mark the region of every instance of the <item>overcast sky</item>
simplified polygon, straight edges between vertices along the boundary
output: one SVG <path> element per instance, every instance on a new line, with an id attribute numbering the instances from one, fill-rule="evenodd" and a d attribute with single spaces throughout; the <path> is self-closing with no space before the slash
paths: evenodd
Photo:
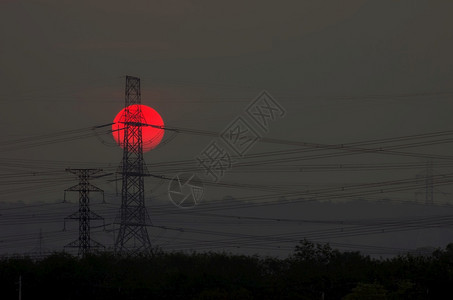
<path id="1" fill-rule="evenodd" d="M 3 166 L 1 202 L 23 202 L 28 204 L 60 201 L 65 187 L 75 183 L 76 178 L 64 174 L 64 169 L 70 167 L 101 167 L 112 172 L 120 164 L 122 152 L 108 133 L 98 130 L 98 135 L 75 140 L 73 134 L 93 133 L 88 127 L 109 124 L 124 105 L 124 75 L 141 77 L 142 103 L 158 110 L 167 126 L 222 132 L 237 116 L 243 116 L 245 108 L 263 90 L 267 90 L 288 113 L 272 123 L 264 137 L 289 141 L 319 143 L 325 145 L 342 144 L 451 130 L 453 43 L 452 0 L 410 0 L 240 1 L 123 1 L 1 0 L 0 5 L 0 100 L 2 105 L 0 120 L 3 130 L 0 140 L 0 159 Z M 373 154 L 297 161 L 261 169 L 253 167 L 243 171 L 233 167 L 220 181 L 229 184 L 274 186 L 292 191 L 413 178 L 425 171 L 423 166 L 432 155 L 450 156 L 453 148 L 445 139 L 435 145 L 402 149 L 417 153 L 422 157 Z M 165 133 L 165 145 L 145 154 L 147 164 L 192 160 L 212 141 L 213 137 Z M 303 165 L 382 164 L 420 164 L 406 169 L 356 172 L 295 172 Z M 204 204 L 230 196 L 236 198 L 266 194 L 270 191 L 206 186 Z M 34 189 L 32 182 L 7 181 L 12 175 L 62 169 L 57 176 L 66 180 L 52 187 L 43 178 L 39 189 Z M 166 183 L 149 180 L 146 195 L 171 206 L 166 195 Z M 407 201 L 423 200 L 423 191 L 413 189 L 394 194 L 372 195 L 373 199 L 403 199 Z M 296 149 L 284 144 L 259 142 L 248 154 Z M 443 246 L 449 241 L 443 237 L 399 246 L 412 248 L 423 245 Z M 165 164 L 159 168 L 150 167 L 150 173 L 173 177 L 178 171 Z M 449 173 L 449 159 L 434 159 L 435 174 Z M 447 203 L 450 186 L 446 184 L 436 191 L 435 200 L 443 205 Z M 111 203 L 118 204 L 114 183 L 106 180 L 99 184 L 112 196 Z M 348 216 L 329 214 L 329 218 L 344 219 Z M 358 208 L 353 211 L 358 218 L 362 213 Z M 388 217 L 384 211 L 375 218 Z M 258 231 L 266 227 L 254 223 Z M 381 239 L 370 237 L 377 245 Z M 238 209 L 230 214 L 242 214 Z M 222 230 L 228 227 L 220 221 Z M 440 213 L 433 209 L 432 216 Z"/>

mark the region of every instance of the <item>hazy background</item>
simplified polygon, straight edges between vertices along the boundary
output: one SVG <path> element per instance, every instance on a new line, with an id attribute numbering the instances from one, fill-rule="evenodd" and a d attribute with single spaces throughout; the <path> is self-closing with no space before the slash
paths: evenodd
<path id="1" fill-rule="evenodd" d="M 287 110 L 286 116 L 272 123 L 265 137 L 293 141 L 326 144 L 342 144 L 451 130 L 453 23 L 451 19 L 452 2 L 446 0 L 384 1 L 230 1 L 226 2 L 200 1 L 10 1 L 0 1 L 0 120 L 3 130 L 0 140 L 0 246 L 3 253 L 36 251 L 40 227 L 46 248 L 58 249 L 77 237 L 77 224 L 73 221 L 63 233 L 63 218 L 77 209 L 77 194 L 69 196 L 70 203 L 61 204 L 64 189 L 77 184 L 77 178 L 63 171 L 68 167 L 103 168 L 106 173 L 115 173 L 123 151 L 114 144 L 107 127 L 92 131 L 91 127 L 110 123 L 124 105 L 124 74 L 141 77 L 142 103 L 158 110 L 167 126 L 222 132 L 264 88 Z M 167 181 L 148 178 L 146 188 L 147 204 L 154 226 L 150 231 L 154 244 L 170 249 L 220 249 L 286 255 L 299 239 L 306 238 L 380 255 L 426 246 L 443 247 L 452 240 L 449 178 L 440 175 L 451 173 L 451 137 L 450 132 L 438 138 L 431 136 L 408 141 L 396 140 L 392 145 L 426 141 L 426 145 L 401 149 L 423 157 L 376 153 L 335 156 L 345 151 L 316 149 L 307 154 L 304 147 L 289 146 L 282 143 L 258 143 L 241 162 L 253 163 L 253 154 L 272 151 L 273 155 L 263 157 L 259 164 L 246 167 L 233 166 L 217 185 L 207 184 L 203 203 L 191 210 L 181 210 L 172 205 L 167 196 Z M 211 137 L 166 132 L 166 144 L 144 155 L 150 173 L 171 178 L 179 172 L 196 168 L 195 157 L 212 141 Z M 105 190 L 108 204 L 100 205 L 101 199 L 93 196 L 93 209 L 106 218 L 107 230 L 92 235 L 110 247 L 113 243 L 113 221 L 121 201 L 115 192 L 121 187 L 113 174 L 92 182 Z M 433 171 L 444 184 L 435 188 L 434 205 L 424 205 L 424 166 L 429 159 L 433 161 Z M 387 181 L 380 189 L 365 188 L 357 194 L 341 194 L 342 186 Z M 385 192 L 396 180 L 416 178 L 420 179 L 400 192 Z M 301 148 L 301 152 L 287 156 L 283 151 Z M 250 196 L 257 197 L 248 208 L 244 204 Z M 315 159 L 307 155 L 336 155 Z M 317 190 L 319 195 L 308 194 L 306 190 Z M 376 144 L 371 147 L 384 147 L 390 144 Z"/>

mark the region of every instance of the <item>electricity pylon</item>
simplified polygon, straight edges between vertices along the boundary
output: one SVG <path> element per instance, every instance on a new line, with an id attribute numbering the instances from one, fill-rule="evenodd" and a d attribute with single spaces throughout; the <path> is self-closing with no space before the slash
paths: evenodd
<path id="1" fill-rule="evenodd" d="M 103 218 L 91 211 L 89 205 L 90 201 L 89 196 L 89 192 L 101 192 L 103 195 L 103 190 L 89 183 L 90 176 L 103 170 L 100 169 L 66 169 L 66 171 L 77 175 L 80 183 L 65 190 L 65 196 L 67 192 L 79 192 L 79 210 L 65 218 L 65 223 L 67 219 L 72 219 L 79 220 L 79 238 L 76 240 L 66 245 L 65 248 L 78 248 L 78 255 L 84 255 L 92 251 L 90 249 L 101 248 L 106 248 L 102 245 L 90 238 L 90 224 L 91 220 L 103 220 Z"/>
<path id="2" fill-rule="evenodd" d="M 434 202 L 434 190 L 433 171 L 433 165 L 432 161 L 428 161 L 426 167 L 425 187 L 425 204 L 432 205 Z"/>
<path id="3" fill-rule="evenodd" d="M 433 162 L 431 161 L 427 161 L 426 166 L 425 172 L 420 174 L 417 174 L 417 184 L 423 185 L 423 192 L 420 191 L 416 192 L 416 196 L 418 194 L 423 194 L 424 198 L 424 201 L 426 205 L 430 205 L 434 204 L 434 177 Z"/>
<path id="4" fill-rule="evenodd" d="M 119 231 L 115 241 L 115 253 L 120 254 L 135 255 L 141 253 L 149 253 L 151 250 L 151 244 L 146 226 L 150 224 L 150 219 L 145 207 L 144 186 L 144 176 L 148 175 L 143 158 L 143 150 L 142 127 L 146 126 L 144 117 L 142 112 L 140 106 L 136 109 L 127 109 L 132 105 L 140 105 L 141 103 L 140 79 L 136 77 L 126 76 L 125 101 L 125 105 L 123 123 L 124 137 L 122 142 L 123 150 L 123 155 L 121 168 L 122 180 L 122 199 L 120 211 L 120 220 L 115 222 L 120 224 Z"/>

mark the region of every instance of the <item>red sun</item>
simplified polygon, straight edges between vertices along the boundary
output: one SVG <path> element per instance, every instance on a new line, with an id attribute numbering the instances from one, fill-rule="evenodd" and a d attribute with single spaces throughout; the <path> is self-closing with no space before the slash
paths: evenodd
<path id="1" fill-rule="evenodd" d="M 115 140 L 117 144 L 124 148 L 124 129 L 125 115 L 126 109 L 133 115 L 140 109 L 142 113 L 143 119 L 139 122 L 146 124 L 153 126 L 141 126 L 142 131 L 143 151 L 144 152 L 148 151 L 156 147 L 161 141 L 163 137 L 164 133 L 164 129 L 156 128 L 155 126 L 159 127 L 163 127 L 164 123 L 159 113 L 152 108 L 144 105 L 132 105 L 121 110 L 116 116 L 113 121 L 112 129 L 112 133 Z"/>

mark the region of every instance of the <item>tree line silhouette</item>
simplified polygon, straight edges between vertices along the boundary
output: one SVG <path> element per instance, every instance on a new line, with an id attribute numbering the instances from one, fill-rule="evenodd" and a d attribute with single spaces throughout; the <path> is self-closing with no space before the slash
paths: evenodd
<path id="1" fill-rule="evenodd" d="M 388 259 L 375 259 L 357 252 L 341 252 L 328 246 L 303 240 L 295 248 L 294 252 L 287 258 L 236 255 L 229 253 L 202 253 L 164 252 L 156 249 L 150 255 L 134 256 L 120 256 L 107 252 L 77 257 L 63 252 L 55 253 L 41 259 L 33 259 L 29 257 L 9 257 L 0 260 L 0 299 L 17 299 L 20 287 L 23 299 L 106 299 L 439 299 L 450 293 L 453 280 L 453 242 L 444 249 L 437 249 L 430 255 L 417 255 L 407 254 Z"/>

